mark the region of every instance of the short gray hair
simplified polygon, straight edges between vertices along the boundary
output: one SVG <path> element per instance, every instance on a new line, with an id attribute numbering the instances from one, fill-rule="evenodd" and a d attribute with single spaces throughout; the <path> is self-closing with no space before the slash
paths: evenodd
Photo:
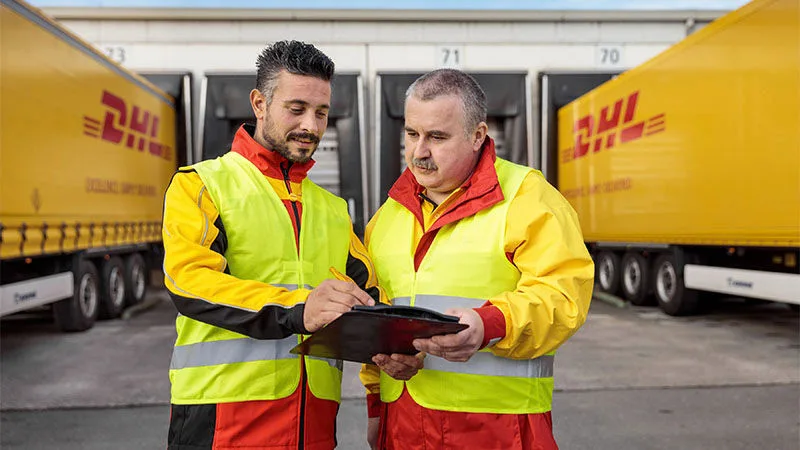
<path id="1" fill-rule="evenodd" d="M 461 100 L 462 106 L 465 132 L 469 134 L 479 123 L 487 121 L 487 103 L 486 96 L 483 90 L 474 78 L 468 74 L 455 69 L 439 69 L 427 73 L 416 80 L 407 89 L 405 97 L 406 101 L 413 96 L 425 102 L 441 96 L 455 95 Z"/>

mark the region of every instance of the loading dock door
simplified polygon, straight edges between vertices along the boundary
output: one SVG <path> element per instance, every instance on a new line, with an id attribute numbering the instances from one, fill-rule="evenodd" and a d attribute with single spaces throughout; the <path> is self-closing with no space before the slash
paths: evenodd
<path id="1" fill-rule="evenodd" d="M 482 87 L 487 97 L 489 135 L 495 140 L 498 156 L 524 165 L 528 165 L 528 141 L 530 134 L 528 111 L 527 74 L 523 72 L 506 72 L 502 73 L 470 73 Z M 378 94 L 376 116 L 377 140 L 377 151 L 375 162 L 377 176 L 375 180 L 373 211 L 387 198 L 389 189 L 405 168 L 404 153 L 404 106 L 406 89 L 423 73 L 378 73 L 376 86 Z"/>
<path id="2" fill-rule="evenodd" d="M 621 72 L 593 72 L 589 73 L 553 72 L 549 73 L 544 72 L 539 74 L 540 100 L 540 127 L 541 133 L 539 147 L 541 151 L 541 169 L 546 178 L 552 185 L 557 187 L 558 163 L 558 127 L 564 125 L 557 122 L 558 110 L 569 103 L 616 76 Z"/>
<path id="3" fill-rule="evenodd" d="M 355 74 L 336 74 L 332 81 L 332 95 L 328 126 L 313 157 L 316 163 L 309 173 L 309 178 L 327 190 L 347 200 L 356 233 L 362 236 L 366 214 L 366 165 L 363 161 L 366 155 L 363 149 L 362 110 L 363 93 L 360 75 Z M 215 158 L 229 151 L 233 136 L 243 123 L 256 123 L 249 101 L 249 93 L 255 86 L 255 74 L 206 74 L 201 90 L 201 117 L 202 125 L 199 138 L 202 160 Z"/>
<path id="4" fill-rule="evenodd" d="M 190 164 L 198 160 L 194 150 L 192 110 L 192 72 L 141 72 L 140 75 L 174 98 L 176 102 L 176 139 L 178 162 L 178 167 Z"/>

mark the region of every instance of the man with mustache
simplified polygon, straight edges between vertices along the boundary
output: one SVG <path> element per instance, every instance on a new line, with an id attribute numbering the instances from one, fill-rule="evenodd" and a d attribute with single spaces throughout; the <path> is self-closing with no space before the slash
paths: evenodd
<path id="1" fill-rule="evenodd" d="M 178 311 L 177 336 L 170 367 L 171 405 L 168 448 L 173 450 L 230 449 L 235 448 L 329 450 L 335 447 L 335 424 L 340 398 L 342 370 L 341 361 L 296 356 L 288 352 L 306 335 L 320 329 L 357 304 L 372 305 L 378 297 L 374 273 L 364 247 L 353 232 L 345 201 L 327 192 L 305 176 L 314 163 L 312 157 L 327 126 L 334 63 L 314 46 L 296 41 L 280 41 L 266 48 L 257 59 L 257 82 L 249 97 L 257 124 L 241 126 L 234 137 L 230 153 L 183 168 L 176 173 L 165 195 L 163 227 L 165 284 Z"/>
<path id="2" fill-rule="evenodd" d="M 456 334 L 415 340 L 418 355 L 377 355 L 373 360 L 378 367 L 365 364 L 361 377 L 370 394 L 380 393 L 381 404 L 370 400 L 368 440 L 373 449 L 557 449 L 552 430 L 551 410 L 555 351 L 585 322 L 591 298 L 594 272 L 593 263 L 584 244 L 576 213 L 555 188 L 548 184 L 539 171 L 498 158 L 486 124 L 487 106 L 484 92 L 471 76 L 453 69 L 441 69 L 422 76 L 407 89 L 405 109 L 405 156 L 408 168 L 393 185 L 388 198 L 367 226 L 366 241 L 380 284 L 394 303 L 428 308 L 457 316 L 468 328 Z"/>

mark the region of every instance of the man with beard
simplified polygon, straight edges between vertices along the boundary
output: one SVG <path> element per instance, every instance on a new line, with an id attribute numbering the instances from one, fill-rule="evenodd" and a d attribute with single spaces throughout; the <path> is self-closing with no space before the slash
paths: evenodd
<path id="1" fill-rule="evenodd" d="M 468 328 L 456 334 L 414 340 L 418 355 L 377 355 L 373 359 L 382 372 L 367 364 L 362 371 L 362 380 L 371 394 L 379 393 L 382 404 L 370 401 L 368 439 L 373 448 L 412 450 L 461 449 L 552 450 L 557 448 L 552 431 L 551 410 L 555 351 L 585 323 L 592 293 L 593 263 L 585 246 L 576 213 L 555 188 L 548 184 L 539 171 L 497 158 L 493 139 L 488 136 L 486 95 L 474 79 L 459 70 L 441 69 L 422 76 L 407 89 L 405 109 L 405 157 L 408 168 L 389 191 L 389 197 L 369 223 L 365 238 L 382 289 L 395 304 L 429 308 L 457 316 Z"/>
<path id="2" fill-rule="evenodd" d="M 242 126 L 235 135 L 230 153 L 178 170 L 165 195 L 163 227 L 165 284 L 178 311 L 177 336 L 169 372 L 171 384 L 171 412 L 167 448 L 176 450 L 223 449 L 235 448 L 328 450 L 335 447 L 335 424 L 340 398 L 342 361 L 303 357 L 288 352 L 306 335 L 319 329 L 356 305 L 372 305 L 379 296 L 372 267 L 362 243 L 354 234 L 345 201 L 320 188 L 306 177 L 315 151 L 327 125 L 334 63 L 314 46 L 294 41 L 280 41 L 266 48 L 257 59 L 257 87 L 249 95 L 257 124 Z"/>

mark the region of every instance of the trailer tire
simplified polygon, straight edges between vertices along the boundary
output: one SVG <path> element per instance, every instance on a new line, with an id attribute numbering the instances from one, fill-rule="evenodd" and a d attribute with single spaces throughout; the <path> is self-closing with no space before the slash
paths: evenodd
<path id="1" fill-rule="evenodd" d="M 146 263 L 142 255 L 138 253 L 132 253 L 125 258 L 125 275 L 124 279 L 125 285 L 125 293 L 126 305 L 130 306 L 141 303 L 145 298 L 147 287 L 147 280 L 148 272 Z"/>
<path id="2" fill-rule="evenodd" d="M 93 326 L 99 313 L 99 278 L 96 266 L 89 260 L 78 260 L 73 270 L 74 280 L 74 292 L 72 297 L 53 304 L 53 312 L 56 325 L 61 330 L 66 332 L 85 331 Z"/>
<path id="3" fill-rule="evenodd" d="M 99 319 L 113 319 L 120 316 L 125 306 L 126 298 L 125 265 L 120 257 L 115 256 L 103 261 L 100 282 L 101 289 L 99 315 Z"/>
<path id="4" fill-rule="evenodd" d="M 638 252 L 627 252 L 622 258 L 620 279 L 621 289 L 625 298 L 633 305 L 641 306 L 654 305 L 655 302 L 651 295 L 651 279 L 649 263 L 648 259 Z"/>
<path id="5" fill-rule="evenodd" d="M 684 284 L 682 267 L 678 266 L 675 255 L 669 254 L 663 254 L 657 259 L 653 269 L 653 286 L 655 295 L 661 310 L 667 314 L 673 316 L 680 316 L 694 314 L 698 309 L 698 291 L 686 288 Z"/>
<path id="6" fill-rule="evenodd" d="M 615 296 L 619 292 L 620 280 L 620 259 L 618 255 L 611 251 L 605 250 L 598 252 L 596 260 L 596 268 L 597 272 L 596 277 L 599 287 L 601 291 Z"/>

